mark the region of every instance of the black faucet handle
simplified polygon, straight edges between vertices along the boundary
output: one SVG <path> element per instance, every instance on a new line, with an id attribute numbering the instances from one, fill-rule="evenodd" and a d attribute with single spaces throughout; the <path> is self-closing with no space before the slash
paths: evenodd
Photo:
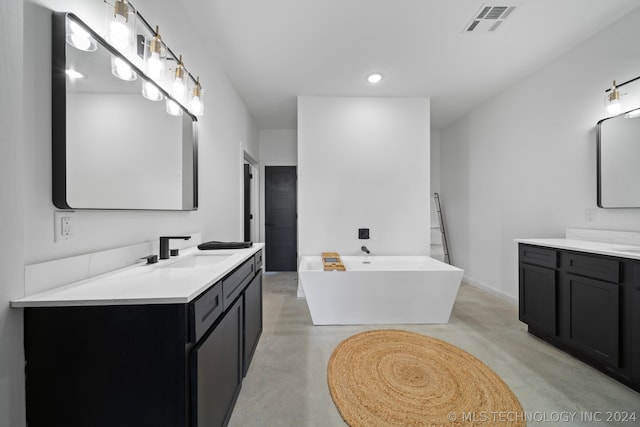
<path id="1" fill-rule="evenodd" d="M 165 239 L 170 240 L 168 239 L 185 240 L 190 240 L 191 238 L 191 236 L 161 236 L 160 239 Z"/>
<path id="2" fill-rule="evenodd" d="M 154 264 L 158 262 L 158 255 L 157 255 L 153 254 L 155 255 L 150 255 L 143 257 L 139 258 L 142 260 L 146 260 L 148 262 L 145 264 Z"/>

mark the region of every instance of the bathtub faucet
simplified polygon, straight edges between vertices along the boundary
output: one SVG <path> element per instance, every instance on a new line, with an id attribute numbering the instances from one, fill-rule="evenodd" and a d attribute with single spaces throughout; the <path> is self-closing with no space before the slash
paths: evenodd
<path id="1" fill-rule="evenodd" d="M 368 248 L 366 246 L 362 246 L 361 249 L 364 253 L 369 254 L 370 254 L 370 252 Z"/>

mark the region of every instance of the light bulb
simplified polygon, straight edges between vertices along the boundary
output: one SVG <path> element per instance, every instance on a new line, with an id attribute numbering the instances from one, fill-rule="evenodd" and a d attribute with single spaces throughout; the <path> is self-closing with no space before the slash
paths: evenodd
<path id="1" fill-rule="evenodd" d="M 174 116 L 182 116 L 183 112 L 179 105 L 174 101 L 170 99 L 167 99 L 166 104 L 166 112 L 171 115 Z"/>
<path id="2" fill-rule="evenodd" d="M 163 96 L 159 89 L 152 83 L 148 81 L 144 81 L 142 88 L 142 95 L 147 99 L 154 101 L 159 101 L 163 99 Z"/>
<path id="3" fill-rule="evenodd" d="M 202 116 L 204 108 L 203 99 L 204 93 L 201 87 L 200 81 L 198 77 L 192 91 L 191 98 L 189 104 L 189 108 L 192 113 L 197 116 Z"/>
<path id="4" fill-rule="evenodd" d="M 88 38 L 80 36 L 76 34 L 71 34 L 70 37 L 71 44 L 75 47 L 81 50 L 86 51 L 91 47 L 91 40 Z"/>
<path id="5" fill-rule="evenodd" d="M 80 79 L 84 78 L 84 75 L 81 73 L 75 70 L 71 69 L 68 69 L 64 71 L 66 74 L 71 80 Z"/>
<path id="6" fill-rule="evenodd" d="M 621 108 L 620 101 L 618 100 L 612 100 L 614 101 L 610 101 L 607 107 L 608 114 L 611 116 L 619 114 L 621 112 Z"/>
<path id="7" fill-rule="evenodd" d="M 150 77 L 154 79 L 158 78 L 162 74 L 163 68 L 163 64 L 160 57 L 159 53 L 153 52 L 149 58 L 147 62 L 148 66 L 148 73 Z"/>
<path id="8" fill-rule="evenodd" d="M 182 99 L 184 95 L 185 88 L 184 81 L 182 77 L 176 77 L 172 84 L 171 91 L 172 91 L 172 95 L 179 100 L 183 100 Z"/>
<path id="9" fill-rule="evenodd" d="M 97 45 L 95 41 L 86 30 L 79 26 L 76 22 L 69 20 L 69 31 L 66 38 L 67 42 L 78 49 L 84 51 L 94 51 L 97 49 Z"/>
<path id="10" fill-rule="evenodd" d="M 112 57 L 112 74 L 117 77 L 123 80 L 128 81 L 132 81 L 136 79 L 137 75 L 127 63 L 118 57 Z"/>
<path id="11" fill-rule="evenodd" d="M 109 37 L 114 47 L 121 50 L 125 49 L 129 47 L 129 40 L 130 32 L 127 26 L 126 22 L 123 17 L 117 15 L 111 23 L 109 27 L 110 29 Z"/>

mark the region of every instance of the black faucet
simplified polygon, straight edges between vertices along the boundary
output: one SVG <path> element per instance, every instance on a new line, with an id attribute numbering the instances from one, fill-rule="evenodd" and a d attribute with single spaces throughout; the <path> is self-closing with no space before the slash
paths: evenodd
<path id="1" fill-rule="evenodd" d="M 363 246 L 362 245 L 361 250 L 367 254 L 371 254 L 370 253 L 369 249 L 365 246 Z"/>
<path id="2" fill-rule="evenodd" d="M 169 259 L 169 240 L 174 239 L 190 240 L 191 236 L 163 236 L 159 238 L 160 257 L 159 255 L 160 260 L 161 259 Z"/>

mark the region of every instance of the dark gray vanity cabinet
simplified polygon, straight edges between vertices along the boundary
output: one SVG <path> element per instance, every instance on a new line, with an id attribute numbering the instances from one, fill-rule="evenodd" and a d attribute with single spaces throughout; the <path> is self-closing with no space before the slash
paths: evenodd
<path id="1" fill-rule="evenodd" d="M 640 300 L 640 264 L 634 260 L 531 245 L 520 243 L 519 248 L 519 319 L 528 324 L 529 332 L 575 356 L 631 387 L 640 390 L 640 319 L 637 311 Z"/>
<path id="2" fill-rule="evenodd" d="M 188 304 L 84 305 L 56 307 L 31 307 L 24 310 L 27 422 L 28 426 L 103 427 L 212 427 L 225 426 L 228 422 L 262 329 L 262 300 L 261 273 L 253 256 Z M 224 283 L 231 284 L 227 290 L 235 296 L 224 295 Z"/>
<path id="3" fill-rule="evenodd" d="M 519 287 L 519 319 L 545 334 L 553 337 L 557 336 L 557 315 L 556 311 L 558 288 L 558 282 L 556 270 L 557 264 L 557 253 L 552 250 L 529 246 L 521 246 L 520 250 Z"/>

